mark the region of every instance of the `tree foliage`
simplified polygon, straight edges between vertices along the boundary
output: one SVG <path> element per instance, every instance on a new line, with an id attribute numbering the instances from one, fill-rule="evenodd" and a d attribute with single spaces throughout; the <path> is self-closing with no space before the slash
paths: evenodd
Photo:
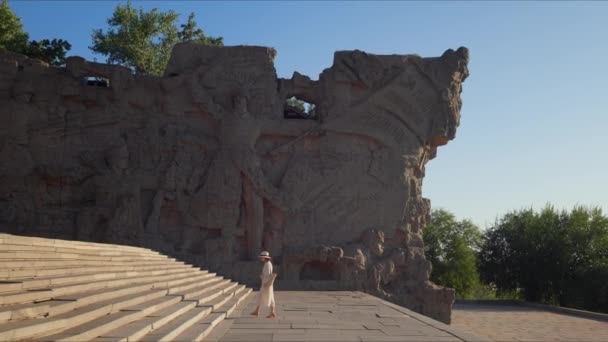
<path id="1" fill-rule="evenodd" d="M 124 5 L 117 5 L 112 15 L 107 21 L 109 28 L 105 32 L 101 29 L 94 30 L 92 37 L 93 42 L 89 49 L 95 52 L 107 56 L 107 63 L 122 65 L 133 69 L 135 73 L 149 75 L 162 75 L 169 60 L 173 46 L 179 42 L 191 41 L 211 45 L 223 45 L 223 38 L 207 37 L 194 20 L 194 13 L 190 14 L 186 23 L 181 25 L 181 31 L 177 26 L 178 14 L 171 10 L 164 12 L 154 8 L 147 12 L 143 8 L 137 9 L 132 6 L 130 1 Z"/>
<path id="2" fill-rule="evenodd" d="M 65 40 L 59 39 L 45 39 L 38 41 L 34 40 L 28 41 L 29 37 L 28 33 L 24 31 L 21 21 L 11 9 L 8 4 L 8 0 L 3 0 L 0 4 L 0 47 L 10 51 L 26 55 L 26 56 L 39 59 L 53 65 L 61 65 L 65 63 L 66 54 L 71 48 L 71 44 Z"/>
<path id="3" fill-rule="evenodd" d="M 509 213 L 499 220 L 496 225 L 484 234 L 482 246 L 479 255 L 479 262 L 481 277 L 484 282 L 494 284 L 499 291 L 521 291 L 526 300 L 608 312 L 608 219 L 599 208 L 576 207 L 570 212 L 558 212 L 550 205 L 537 213 L 530 209 L 525 209 Z"/>
<path id="4" fill-rule="evenodd" d="M 0 47 L 10 51 L 17 52 L 27 45 L 28 41 L 28 35 L 24 30 L 21 21 L 11 9 L 8 4 L 8 0 L 3 0 L 0 4 Z"/>
<path id="5" fill-rule="evenodd" d="M 61 65 L 65 64 L 67 51 L 71 50 L 71 44 L 65 40 L 57 39 L 48 40 L 47 38 L 40 41 L 30 41 L 24 50 L 24 54 L 30 57 L 39 59 L 53 65 Z"/>
<path id="6" fill-rule="evenodd" d="M 197 24 L 194 20 L 195 14 L 191 12 L 186 23 L 181 25 L 180 24 L 181 30 L 178 34 L 179 41 L 184 42 L 192 41 L 208 45 L 214 45 L 223 46 L 223 37 L 211 37 L 204 34 L 203 30 L 197 27 Z"/>
<path id="7" fill-rule="evenodd" d="M 286 100 L 287 105 L 288 105 L 296 109 L 301 112 L 305 112 L 305 105 L 304 101 L 298 99 L 294 97 L 291 97 Z"/>
<path id="8" fill-rule="evenodd" d="M 289 106 L 294 108 L 300 112 L 305 114 L 309 117 L 311 118 L 315 118 L 316 114 L 315 108 L 315 104 L 308 104 L 305 102 L 295 97 L 291 97 L 286 100 L 286 104 Z"/>
<path id="9" fill-rule="evenodd" d="M 425 251 L 425 256 L 433 265 L 431 280 L 438 284 L 456 289 L 457 298 L 473 298 L 480 284 L 476 261 L 476 252 L 480 245 L 481 234 L 478 228 L 469 220 L 457 221 L 453 214 L 442 209 L 432 211 L 430 224 L 426 226 L 424 231 Z"/>

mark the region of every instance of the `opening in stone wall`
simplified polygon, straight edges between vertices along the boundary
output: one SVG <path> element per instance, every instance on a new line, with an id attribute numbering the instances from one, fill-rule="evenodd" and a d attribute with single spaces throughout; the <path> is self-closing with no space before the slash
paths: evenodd
<path id="1" fill-rule="evenodd" d="M 315 120 L 317 119 L 316 110 L 316 105 L 313 103 L 309 103 L 300 99 L 296 97 L 292 97 L 285 100 L 284 118 L 289 119 L 308 119 Z"/>
<path id="2" fill-rule="evenodd" d="M 110 81 L 108 78 L 93 76 L 87 76 L 82 78 L 82 83 L 83 85 L 99 87 L 110 87 Z"/>
<path id="3" fill-rule="evenodd" d="M 303 265 L 300 271 L 300 280 L 339 280 L 339 272 L 338 267 L 335 263 L 329 262 L 311 261 Z"/>

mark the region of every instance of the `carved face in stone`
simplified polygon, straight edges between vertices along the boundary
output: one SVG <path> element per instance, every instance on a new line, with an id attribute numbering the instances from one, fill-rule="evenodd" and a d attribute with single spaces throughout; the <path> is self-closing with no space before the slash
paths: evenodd
<path id="1" fill-rule="evenodd" d="M 384 252 L 384 247 L 382 243 L 375 243 L 370 246 L 370 248 L 371 252 L 376 256 L 382 256 Z"/>
<path id="2" fill-rule="evenodd" d="M 384 232 L 380 230 L 373 229 L 369 229 L 364 232 L 363 237 L 363 241 L 366 246 L 374 256 L 382 256 L 384 253 Z"/>

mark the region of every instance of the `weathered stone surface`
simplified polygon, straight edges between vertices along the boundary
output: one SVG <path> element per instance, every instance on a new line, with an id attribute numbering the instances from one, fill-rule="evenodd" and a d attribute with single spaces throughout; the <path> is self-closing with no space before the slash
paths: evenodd
<path id="1" fill-rule="evenodd" d="M 257 280 L 258 265 L 251 262 L 262 247 L 272 252 L 279 274 L 278 287 L 315 286 L 365 290 L 448 323 L 454 292 L 428 282 L 431 265 L 424 259 L 422 230 L 429 218 L 430 202 L 420 194 L 426 161 L 435 157 L 437 147 L 453 139 L 459 122 L 461 84 L 467 76 L 468 50 L 448 50 L 439 58 L 423 58 L 413 55 L 373 55 L 358 51 L 336 51 L 333 67 L 324 70 L 317 82 L 297 73 L 290 79 L 277 79 L 273 64 L 274 50 L 266 47 L 213 47 L 187 43 L 176 45 L 165 77 L 133 76 L 128 69 L 85 61 L 78 57 L 69 58 L 65 68 L 55 68 L 3 51 L 0 58 L 0 230 L 8 233 L 147 246 L 243 281 Z M 317 120 L 284 119 L 285 100 L 293 95 L 316 106 Z M 104 81 L 90 81 L 89 77 L 102 77 Z"/>
<path id="2" fill-rule="evenodd" d="M 276 291 L 275 296 L 278 304 L 276 312 L 277 319 L 272 321 L 253 317 L 248 313 L 254 310 L 257 304 L 254 295 L 244 301 L 242 306 L 236 309 L 231 318 L 221 322 L 207 338 L 211 341 L 322 341 L 326 342 L 363 341 L 415 341 L 420 342 L 455 341 L 482 341 L 487 342 L 492 340 L 473 335 L 466 329 L 457 329 L 425 317 L 405 308 L 356 291 L 327 292 L 323 291 Z"/>

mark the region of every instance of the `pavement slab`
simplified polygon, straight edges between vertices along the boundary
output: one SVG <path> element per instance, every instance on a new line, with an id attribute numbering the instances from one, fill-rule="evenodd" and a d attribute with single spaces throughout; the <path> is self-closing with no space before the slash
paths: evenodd
<path id="1" fill-rule="evenodd" d="M 471 332 L 488 340 L 501 341 L 521 341 L 536 342 L 543 341 L 602 342 L 608 341 L 608 322 L 553 312 L 538 308 L 534 308 L 518 305 L 510 305 L 474 304 L 465 303 L 453 305 L 451 326 Z"/>
<path id="2" fill-rule="evenodd" d="M 223 321 L 206 337 L 204 341 L 289 341 L 293 342 L 316 341 L 338 342 L 351 341 L 447 341 L 478 341 L 482 338 L 471 333 L 463 334 L 450 331 L 450 326 L 424 317 L 410 310 L 357 291 L 275 291 L 277 317 L 273 319 L 266 319 L 267 312 L 261 311 L 259 319 L 248 314 L 255 309 L 257 296 L 253 295 L 240 305 L 227 319 Z"/>
<path id="3" fill-rule="evenodd" d="M 387 342 L 391 341 L 410 342 L 450 342 L 465 341 L 474 342 L 508 341 L 531 342 L 560 341 L 587 342 L 608 342 L 608 322 L 599 320 L 558 313 L 540 308 L 500 304 L 454 304 L 451 324 L 447 325 L 416 313 L 408 309 L 366 294 L 354 291 L 276 291 L 275 296 L 277 304 L 277 319 L 265 319 L 267 312 L 261 312 L 259 319 L 248 314 L 255 309 L 256 295 L 251 296 L 229 317 L 218 325 L 205 341 L 278 341 L 291 342 L 320 341 L 335 342 L 352 341 Z"/>

